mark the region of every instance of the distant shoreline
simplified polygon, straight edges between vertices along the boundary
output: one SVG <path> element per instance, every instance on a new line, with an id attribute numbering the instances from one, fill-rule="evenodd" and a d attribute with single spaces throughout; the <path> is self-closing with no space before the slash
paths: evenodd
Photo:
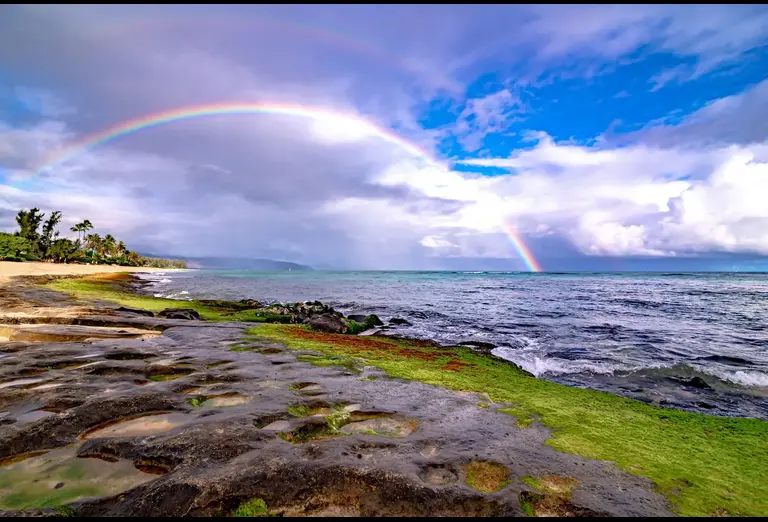
<path id="1" fill-rule="evenodd" d="M 180 271 L 180 269 L 174 269 L 147 267 L 136 267 L 98 264 L 100 265 L 36 262 L 22 262 L 0 261 L 0 282 L 6 282 L 10 277 L 23 276 L 62 275 L 80 275 L 106 273 L 131 272 L 157 272 Z"/>

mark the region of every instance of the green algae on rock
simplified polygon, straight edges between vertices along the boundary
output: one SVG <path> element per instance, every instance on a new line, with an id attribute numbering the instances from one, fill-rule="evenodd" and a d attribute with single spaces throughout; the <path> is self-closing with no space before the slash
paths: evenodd
<path id="1" fill-rule="evenodd" d="M 416 380 L 460 391 L 487 392 L 493 401 L 517 405 L 500 411 L 517 416 L 520 426 L 530 426 L 535 419 L 554 431 L 547 444 L 557 449 L 590 458 L 612 461 L 626 471 L 652 479 L 678 513 L 684 515 L 708 515 L 722 508 L 731 514 L 744 516 L 768 513 L 768 447 L 768 422 L 756 419 L 717 417 L 657 407 L 598 391 L 565 386 L 533 377 L 512 365 L 462 347 L 451 349 L 449 357 L 445 349 L 416 345 L 422 343 L 378 337 L 367 346 L 358 338 L 353 346 L 340 335 L 311 333 L 299 326 L 265 325 L 252 329 L 251 334 L 281 342 L 291 348 L 323 353 L 304 360 L 323 364 L 346 363 L 353 359 L 362 364 L 378 367 L 394 377 Z M 443 369 L 450 356 L 462 364 L 456 372 Z M 698 487 L 681 489 L 676 486 L 681 478 L 691 480 Z"/>
<path id="2" fill-rule="evenodd" d="M 60 508 L 64 504 L 86 497 L 98 497 L 117 494 L 154 479 L 153 476 L 140 471 L 128 460 L 109 462 L 94 458 L 76 459 L 74 447 L 70 446 L 46 452 L 0 467 L 0 510 L 12 510 L 42 508 Z"/>

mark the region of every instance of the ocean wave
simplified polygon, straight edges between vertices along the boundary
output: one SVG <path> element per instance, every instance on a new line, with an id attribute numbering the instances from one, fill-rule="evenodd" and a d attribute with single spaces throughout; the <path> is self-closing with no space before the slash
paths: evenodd
<path id="1" fill-rule="evenodd" d="M 582 360 L 566 360 L 558 358 L 550 358 L 515 348 L 499 347 L 493 350 L 493 354 L 513 362 L 537 377 L 590 373 L 594 374 L 609 375 L 638 373 L 653 376 L 672 378 L 689 378 L 698 376 L 747 387 L 763 388 L 768 386 L 768 373 L 755 370 L 728 370 L 681 363 L 671 364 L 665 364 L 661 363 L 640 367 L 617 363 L 610 363 Z"/>
<path id="2" fill-rule="evenodd" d="M 721 370 L 709 368 L 699 370 L 703 373 L 711 374 L 722 380 L 748 387 L 764 388 L 768 388 L 768 374 L 758 371 L 735 370 L 737 371 Z"/>
<path id="3" fill-rule="evenodd" d="M 621 369 L 621 366 L 612 364 L 584 361 L 573 361 L 542 357 L 529 353 L 519 353 L 515 350 L 503 347 L 499 347 L 492 351 L 493 354 L 513 362 L 522 368 L 537 377 L 587 373 L 611 375 L 617 370 Z"/>
<path id="4" fill-rule="evenodd" d="M 189 295 L 189 292 L 185 290 L 178 292 L 173 292 L 166 294 L 161 293 L 157 293 L 153 294 L 154 297 L 167 299 L 186 300 L 188 301 L 193 300 L 189 297 L 184 297 Z"/>

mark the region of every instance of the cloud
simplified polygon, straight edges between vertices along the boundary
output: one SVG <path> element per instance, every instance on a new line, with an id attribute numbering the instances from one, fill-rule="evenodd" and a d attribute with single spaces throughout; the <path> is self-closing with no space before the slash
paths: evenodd
<path id="1" fill-rule="evenodd" d="M 467 152 L 473 152 L 483 147 L 483 140 L 488 134 L 505 132 L 511 124 L 522 119 L 518 115 L 524 113 L 526 109 L 520 98 L 508 89 L 503 89 L 479 98 L 468 99 L 456 122 L 451 127 L 450 133 L 458 137 Z"/>
<path id="2" fill-rule="evenodd" d="M 1 226 L 12 229 L 6 213 L 32 206 L 65 211 L 63 228 L 84 217 L 140 250 L 166 254 L 254 256 L 349 268 L 430 268 L 485 259 L 504 260 L 512 270 L 523 266 L 500 224 L 510 218 L 536 252 L 556 257 L 601 256 L 678 257 L 700 252 L 768 253 L 765 212 L 756 199 L 766 194 L 766 81 L 714 100 L 675 122 L 647 123 L 635 133 L 602 135 L 591 143 L 559 140 L 558 120 L 567 119 L 546 95 L 537 97 L 535 110 L 519 99 L 526 80 L 573 69 L 574 78 L 660 53 L 687 60 L 675 79 L 656 66 L 657 82 L 673 90 L 679 82 L 731 66 L 764 43 L 765 10 L 744 6 L 705 6 L 688 9 L 671 6 L 347 6 L 97 6 L 7 6 L 0 20 L 1 85 L 34 116 L 0 111 Z M 400 135 L 439 160 L 424 162 L 347 117 L 312 120 L 283 115 L 212 115 L 150 127 L 85 150 L 38 170 L 54 150 L 121 122 L 176 107 L 223 102 L 298 104 L 356 116 Z M 426 111 L 433 103 L 458 108 L 451 119 L 425 129 Z M 608 93 L 646 107 L 647 84 L 640 93 L 628 83 Z M 488 144 L 493 134 L 521 138 L 504 150 Z M 489 176 L 470 171 L 473 165 L 503 168 L 506 174 Z M 498 86 L 465 100 L 470 85 L 486 83 Z M 460 150 L 447 153 L 440 146 L 446 136 L 457 139 Z M 439 161 L 449 155 L 464 167 L 453 170 Z M 482 148 L 484 159 L 465 159 Z M 564 89 L 556 97 L 567 101 L 571 91 Z M 530 123 L 532 114 L 549 116 Z"/>

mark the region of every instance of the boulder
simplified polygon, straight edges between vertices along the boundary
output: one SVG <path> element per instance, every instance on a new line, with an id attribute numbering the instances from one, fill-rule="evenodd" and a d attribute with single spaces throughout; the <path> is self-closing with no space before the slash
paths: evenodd
<path id="1" fill-rule="evenodd" d="M 121 306 L 114 310 L 118 312 L 123 312 L 146 316 L 150 317 L 154 317 L 154 313 L 148 310 L 139 309 Z"/>
<path id="2" fill-rule="evenodd" d="M 253 299 L 243 299 L 238 302 L 246 306 L 250 309 L 257 308 L 261 308 L 262 304 L 258 301 Z"/>
<path id="3" fill-rule="evenodd" d="M 362 314 L 352 314 L 346 317 L 348 319 L 356 322 L 363 323 L 365 322 L 367 316 L 366 316 Z"/>
<path id="4" fill-rule="evenodd" d="M 695 376 L 690 379 L 686 380 L 681 380 L 682 384 L 686 386 L 702 389 L 711 390 L 712 388 L 702 377 Z"/>
<path id="5" fill-rule="evenodd" d="M 331 314 L 323 314 L 309 317 L 302 322 L 312 328 L 312 329 L 328 333 L 345 333 L 347 330 L 347 325 L 343 320 L 336 316 Z"/>
<path id="6" fill-rule="evenodd" d="M 199 314 L 196 310 L 189 308 L 168 308 L 158 312 L 157 317 L 171 319 L 194 320 L 201 320 Z"/>
<path id="7" fill-rule="evenodd" d="M 381 320 L 378 316 L 374 314 L 370 314 L 365 316 L 362 322 L 369 328 L 381 326 L 385 323 Z"/>
<path id="8" fill-rule="evenodd" d="M 405 319 L 396 317 L 389 319 L 389 323 L 393 325 L 406 325 L 410 327 L 411 323 Z"/>
<path id="9" fill-rule="evenodd" d="M 492 350 L 497 346 L 489 342 L 469 340 L 467 341 L 463 341 L 456 343 L 460 346 L 465 346 L 476 349 L 486 351 Z"/>

